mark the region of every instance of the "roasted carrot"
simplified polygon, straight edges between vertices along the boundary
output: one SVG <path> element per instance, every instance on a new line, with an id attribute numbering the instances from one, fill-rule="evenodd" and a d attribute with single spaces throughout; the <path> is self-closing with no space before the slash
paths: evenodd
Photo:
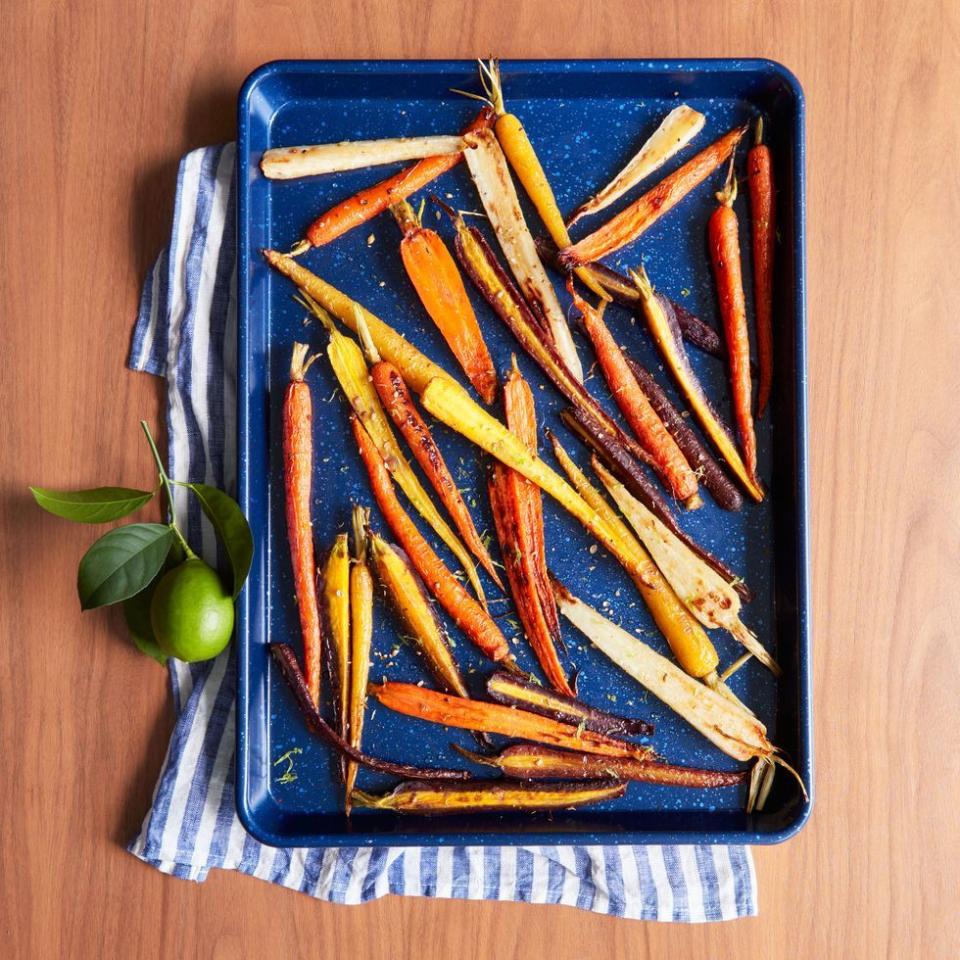
<path id="1" fill-rule="evenodd" d="M 479 60 L 480 78 L 486 97 L 462 91 L 455 91 L 472 98 L 483 100 L 491 105 L 496 118 L 493 128 L 500 146 L 554 242 L 558 247 L 565 247 L 571 242 L 563 216 L 558 206 L 552 189 L 535 150 L 520 120 L 505 108 L 499 63 L 496 59 L 490 59 L 489 63 Z M 589 268 L 577 269 L 577 277 L 597 295 L 606 300 L 608 296 L 603 289 L 592 277 Z"/>
<path id="2" fill-rule="evenodd" d="M 747 774 L 743 771 L 708 770 L 678 766 L 655 761 L 644 761 L 633 758 L 612 758 L 555 749 L 535 744 L 519 744 L 508 747 L 495 756 L 482 755 L 455 745 L 457 752 L 476 763 L 498 768 L 507 778 L 523 780 L 601 780 L 609 778 L 669 786 L 710 789 L 735 785 L 744 781 Z"/>
<path id="3" fill-rule="evenodd" d="M 457 384 L 437 379 L 430 383 L 420 399 L 427 411 L 492 456 L 533 482 L 555 499 L 580 522 L 623 564 L 630 570 L 637 568 L 639 561 L 633 550 L 622 541 L 615 530 L 551 468 L 532 452 L 503 424 L 481 407 Z"/>
<path id="4" fill-rule="evenodd" d="M 574 694 L 558 657 L 554 635 L 547 621 L 534 576 L 531 572 L 534 547 L 529 539 L 523 540 L 520 506 L 515 500 L 514 489 L 521 483 L 529 483 L 523 478 L 512 474 L 501 464 L 495 464 L 489 483 L 489 494 L 496 533 L 499 542 L 510 589 L 523 630 L 539 663 L 551 685 L 556 689 L 571 696 Z"/>
<path id="5" fill-rule="evenodd" d="M 474 600 L 443 563 L 420 533 L 397 499 L 389 471 L 362 423 L 355 415 L 351 417 L 351 426 L 378 505 L 391 530 L 430 592 L 475 645 L 494 662 L 513 662 L 507 642 L 496 623 L 482 606 Z"/>
<path id="6" fill-rule="evenodd" d="M 598 462 L 594 460 L 593 467 L 599 478 L 650 554 L 660 571 L 676 592 L 689 611 L 701 624 L 710 629 L 723 628 L 775 674 L 780 675 L 780 668 L 753 633 L 740 619 L 741 600 L 739 596 L 731 586 L 659 521 L 646 507 L 637 500 Z"/>
<path id="7" fill-rule="evenodd" d="M 763 491 L 741 458 L 735 444 L 720 417 L 710 402 L 687 357 L 675 317 L 665 302 L 658 298 L 643 266 L 639 270 L 630 273 L 641 295 L 641 302 L 647 325 L 660 352 L 691 409 L 716 449 L 740 482 L 754 500 L 760 503 L 764 497 Z"/>
<path id="8" fill-rule="evenodd" d="M 624 567 L 636 584 L 656 623 L 664 634 L 685 670 L 733 698 L 720 681 L 715 669 L 720 658 L 704 631 L 688 612 L 637 539 L 625 536 L 623 523 L 611 521 L 609 507 L 601 506 L 602 497 L 593 488 L 576 491 L 540 459 L 523 445 L 515 435 L 472 400 L 463 388 L 446 380 L 437 379 L 430 383 L 422 396 L 422 402 L 429 412 L 509 467 L 536 483 L 576 517 L 611 553 Z"/>
<path id="9" fill-rule="evenodd" d="M 451 815 L 475 812 L 564 810 L 623 796 L 627 784 L 614 780 L 600 780 L 590 783 L 520 783 L 506 784 L 497 780 L 476 779 L 460 783 L 439 782 L 434 784 L 420 782 L 402 783 L 387 794 L 378 796 L 355 790 L 354 801 L 358 806 L 409 814 L 430 815 Z"/>
<path id="10" fill-rule="evenodd" d="M 373 578 L 367 562 L 367 550 L 369 515 L 369 509 L 354 507 L 353 516 L 354 553 L 350 576 L 351 667 L 349 697 L 349 742 L 359 751 L 362 740 L 370 667 L 373 631 Z M 351 805 L 351 797 L 357 774 L 357 763 L 347 762 L 345 777 L 345 799 L 346 811 L 349 816 Z"/>
<path id="11" fill-rule="evenodd" d="M 597 310 L 577 294 L 571 278 L 567 285 L 595 352 L 605 380 L 617 404 L 638 440 L 654 460 L 659 474 L 674 497 L 683 502 L 686 509 L 695 509 L 702 505 L 698 492 L 697 478 L 677 444 L 638 385 L 622 351 L 603 319 L 603 305 Z"/>
<path id="12" fill-rule="evenodd" d="M 437 724 L 532 741 L 610 757 L 635 757 L 639 759 L 653 759 L 652 748 L 623 741 L 540 715 L 495 703 L 453 696 L 412 684 L 388 681 L 371 687 L 371 693 L 382 705 L 405 715 Z"/>
<path id="13" fill-rule="evenodd" d="M 462 152 L 426 158 L 390 177 L 342 201 L 319 216 L 308 228 L 302 250 L 312 246 L 322 246 L 338 238 L 358 226 L 376 217 L 394 203 L 405 199 L 460 163 L 463 157 Z M 492 110 L 484 108 L 463 131 L 464 135 L 491 124 L 493 117 Z"/>
<path id="14" fill-rule="evenodd" d="M 742 279 L 737 217 L 733 207 L 737 192 L 737 186 L 732 156 L 725 188 L 716 194 L 718 206 L 708 221 L 708 247 L 717 289 L 723 331 L 727 347 L 733 406 L 744 464 L 751 479 L 756 483 L 757 454 L 752 408 L 749 336 Z"/>
<path id="15" fill-rule="evenodd" d="M 662 298 L 667 299 L 675 314 L 684 340 L 701 351 L 720 359 L 725 358 L 726 354 L 723 342 L 716 330 L 687 309 L 681 303 L 657 293 Z M 593 275 L 615 302 L 633 311 L 640 307 L 640 296 L 632 280 L 601 263 L 593 263 L 590 268 Z M 566 271 L 561 269 L 556 246 L 546 238 L 538 237 L 536 241 L 538 251 L 545 262 L 554 269 L 566 275 Z"/>
<path id="16" fill-rule="evenodd" d="M 554 437 L 554 446 L 558 459 L 578 494 L 616 531 L 621 542 L 627 545 L 631 555 L 636 558 L 634 564 L 625 567 L 633 580 L 655 622 L 667 641 L 677 661 L 687 673 L 731 696 L 719 679 L 716 669 L 719 663 L 719 657 L 711 640 L 694 619 L 646 549 L 626 526 L 600 492 L 589 481 L 584 473 L 570 458 Z"/>
<path id="17" fill-rule="evenodd" d="M 320 580 L 323 616 L 327 637 L 327 652 L 328 674 L 332 689 L 337 693 L 333 699 L 335 717 L 342 737 L 347 738 L 349 726 L 350 654 L 350 564 L 349 539 L 347 533 L 341 533 L 336 538 L 322 569 Z"/>
<path id="18" fill-rule="evenodd" d="M 425 659 L 431 672 L 444 691 L 461 696 L 468 696 L 465 684 L 452 654 L 446 632 L 426 594 L 422 583 L 403 552 L 377 534 L 370 533 L 370 550 L 379 581 L 405 629 L 414 640 Z"/>
<path id="19" fill-rule="evenodd" d="M 498 671 L 488 678 L 486 688 L 488 696 L 494 701 L 547 716 L 562 722 L 584 725 L 584 729 L 615 736 L 633 736 L 650 735 L 655 731 L 653 725 L 643 720 L 615 715 L 588 705 L 577 699 L 560 694 L 545 687 L 540 684 Z"/>
<path id="20" fill-rule="evenodd" d="M 542 501 L 539 487 L 511 471 L 511 479 L 517 480 L 513 492 L 514 501 L 518 506 L 517 516 L 522 540 L 532 544 L 529 559 L 533 581 L 552 635 L 560 644 L 560 623 L 547 568 Z M 536 408 L 533 392 L 518 367 L 515 356 L 513 356 L 511 369 L 504 386 L 504 411 L 507 428 L 517 436 L 532 453 L 538 453 L 538 434 Z"/>
<path id="21" fill-rule="evenodd" d="M 777 749 L 768 739 L 765 726 L 740 704 L 699 683 L 642 641 L 614 624 L 555 582 L 560 610 L 599 650 L 684 719 L 727 755 L 741 761 L 757 760 L 751 774 L 747 802 L 748 812 L 755 807 L 759 788 L 767 778 L 771 765 L 782 766 L 796 779 L 805 799 L 808 794 L 801 778 L 778 753 Z"/>
<path id="22" fill-rule="evenodd" d="M 469 774 L 462 770 L 419 768 L 411 765 L 369 756 L 358 750 L 326 723 L 312 699 L 292 647 L 286 644 L 270 644 L 269 651 L 292 693 L 309 729 L 337 751 L 342 760 L 350 760 L 361 766 L 389 775 L 413 779 L 445 779 L 464 780 L 469 778 Z"/>
<path id="23" fill-rule="evenodd" d="M 305 292 L 300 301 L 320 320 L 330 336 L 327 352 L 334 372 L 346 399 L 355 413 L 361 418 L 369 435 L 376 445 L 384 461 L 388 462 L 397 484 L 417 511 L 454 555 L 462 566 L 470 583 L 481 602 L 485 602 L 484 591 L 472 559 L 467 549 L 440 514 L 408 462 L 401 452 L 370 377 L 363 351 L 354 341 L 340 332 L 327 312 Z M 363 315 L 358 306 L 355 310 L 355 323 L 360 330 L 365 329 Z"/>
<path id="24" fill-rule="evenodd" d="M 770 148 L 763 140 L 763 117 L 756 121 L 754 144 L 747 154 L 747 173 L 750 201 L 757 350 L 760 372 L 758 390 L 757 417 L 762 417 L 770 397 L 773 371 L 773 271 L 776 231 L 773 172 Z"/>
<path id="25" fill-rule="evenodd" d="M 262 254 L 269 264 L 292 281 L 302 291 L 351 330 L 356 332 L 358 314 L 362 317 L 381 356 L 395 365 L 410 388 L 419 394 L 431 379 L 442 377 L 452 379 L 443 368 L 431 361 L 391 327 L 345 294 L 300 264 L 292 257 L 273 250 L 262 250 Z"/>
<path id="26" fill-rule="evenodd" d="M 400 248 L 405 270 L 424 307 L 478 393 L 486 403 L 492 403 L 496 394 L 497 374 L 455 261 L 436 232 L 422 226 L 421 220 L 405 199 L 390 208 L 403 234 Z"/>
<path id="27" fill-rule="evenodd" d="M 266 178 L 284 180 L 352 170 L 403 161 L 425 159 L 429 157 L 462 153 L 465 146 L 463 139 L 457 136 L 420 136 L 296 146 L 268 149 L 262 156 L 260 168 Z"/>
<path id="28" fill-rule="evenodd" d="M 657 486 L 640 467 L 609 434 L 602 429 L 589 410 L 572 406 L 560 412 L 560 420 L 586 445 L 622 468 L 631 478 L 638 491 L 638 495 L 659 515 L 668 518 L 673 517 L 670 507 Z"/>
<path id="29" fill-rule="evenodd" d="M 534 241 L 524 218 L 503 151 L 493 131 L 485 129 L 471 134 L 466 138 L 472 149 L 466 150 L 465 159 L 484 208 L 509 266 L 526 301 L 545 324 L 551 341 L 572 375 L 582 381 L 583 372 L 569 327 L 553 286 L 539 258 Z"/>
<path id="30" fill-rule="evenodd" d="M 300 620 L 306 681 L 315 705 L 319 703 L 321 680 L 322 635 L 315 577 L 314 547 L 311 514 L 311 488 L 313 464 L 312 429 L 312 403 L 309 388 L 304 378 L 316 355 L 307 359 L 309 347 L 305 344 L 295 343 L 292 353 L 289 384 L 283 401 L 283 458 L 287 531 L 294 579 L 294 589 Z"/>
<path id="31" fill-rule="evenodd" d="M 730 157 L 746 130 L 746 125 L 731 130 L 672 173 L 593 233 L 573 245 L 560 250 L 559 259 L 565 269 L 572 269 L 580 265 L 598 260 L 635 240 L 656 221 L 670 210 Z"/>
<path id="32" fill-rule="evenodd" d="M 633 187 L 652 173 L 687 145 L 703 128 L 705 121 L 704 115 L 685 104 L 681 104 L 669 113 L 641 148 L 611 182 L 575 211 L 566 225 L 570 226 L 583 216 L 600 211 L 615 202 Z M 554 238 L 559 247 L 563 245 L 558 239 Z"/>
<path id="33" fill-rule="evenodd" d="M 617 475 L 637 498 L 647 506 L 669 529 L 737 589 L 743 598 L 748 601 L 753 598 L 746 585 L 721 560 L 692 538 L 681 528 L 672 512 L 646 475 L 614 444 L 608 442 L 608 437 L 591 425 L 586 411 L 572 408 L 561 412 L 560 417 L 563 422 L 586 446 L 597 454 Z"/>
<path id="34" fill-rule="evenodd" d="M 452 519 L 463 541 L 498 586 L 503 586 L 493 561 L 476 528 L 461 494 L 428 426 L 420 414 L 398 370 L 386 360 L 372 360 L 371 378 L 385 409 L 405 440 Z M 369 356 L 372 342 L 365 343 Z"/>
<path id="35" fill-rule="evenodd" d="M 650 463 L 650 458 L 639 444 L 621 430 L 568 368 L 553 344 L 545 323 L 533 314 L 502 267 L 480 231 L 467 225 L 461 215 L 433 196 L 434 201 L 449 215 L 456 229 L 455 251 L 467 275 L 494 311 L 511 331 L 527 353 L 539 366 L 561 394 L 576 406 L 588 408 L 598 426 L 629 451 L 629 455 L 645 463 Z"/>
<path id="36" fill-rule="evenodd" d="M 664 390 L 649 371 L 631 357 L 626 358 L 640 388 L 684 454 L 689 464 L 697 471 L 701 481 L 722 508 L 735 511 L 741 509 L 743 501 L 739 492 L 687 422 L 676 409 Z"/>

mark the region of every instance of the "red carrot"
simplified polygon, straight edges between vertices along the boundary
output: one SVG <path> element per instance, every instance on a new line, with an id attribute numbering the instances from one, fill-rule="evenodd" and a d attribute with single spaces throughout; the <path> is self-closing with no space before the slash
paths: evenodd
<path id="1" fill-rule="evenodd" d="M 759 117 L 756 126 L 755 143 L 748 152 L 747 171 L 750 199 L 757 348 L 760 371 L 758 391 L 757 416 L 762 417 L 770 397 L 773 368 L 773 325 L 772 321 L 773 301 L 773 267 L 776 234 L 774 192 L 771 153 L 768 145 L 762 142 L 763 122 Z"/>
<path id="2" fill-rule="evenodd" d="M 295 343 L 292 354 L 289 383 L 283 403 L 283 453 L 287 530 L 304 651 L 304 672 L 308 689 L 314 704 L 318 704 L 320 695 L 322 638 L 315 578 L 314 547 L 310 509 L 313 460 L 312 441 L 312 405 L 310 393 L 304 377 L 315 357 L 307 359 L 308 345 Z"/>
<path id="3" fill-rule="evenodd" d="M 724 189 L 716 194 L 719 205 L 708 220 L 708 247 L 716 283 L 722 324 L 727 347 L 734 412 L 745 467 L 751 479 L 756 483 L 757 456 L 751 397 L 750 349 L 744 293 L 742 279 L 737 217 L 733 207 L 737 190 L 732 157 L 729 172 Z"/>

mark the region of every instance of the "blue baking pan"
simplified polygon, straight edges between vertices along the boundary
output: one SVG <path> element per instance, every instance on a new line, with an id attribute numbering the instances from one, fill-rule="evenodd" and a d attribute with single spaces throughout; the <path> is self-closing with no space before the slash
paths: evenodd
<path id="1" fill-rule="evenodd" d="M 779 775 L 764 813 L 744 813 L 744 787 L 702 791 L 633 784 L 620 800 L 568 813 L 415 818 L 358 810 L 346 820 L 333 756 L 306 728 L 268 653 L 269 642 L 300 642 L 285 533 L 280 440 L 281 407 L 293 341 L 306 340 L 320 350 L 326 338 L 292 300 L 293 286 L 264 265 L 260 248 L 288 249 L 320 211 L 394 170 L 374 169 L 288 182 L 269 182 L 258 173 L 262 152 L 272 146 L 458 131 L 477 109 L 450 88 L 479 89 L 472 62 L 313 62 L 268 63 L 252 74 L 240 92 L 238 162 L 239 490 L 258 548 L 240 605 L 237 806 L 249 832 L 271 845 L 629 843 L 774 843 L 797 832 L 812 809 L 789 776 Z M 684 101 L 707 115 L 706 129 L 666 169 L 674 168 L 730 127 L 763 113 L 775 161 L 778 225 L 775 382 L 771 414 L 759 426 L 760 475 L 770 494 L 766 502 L 729 514 L 711 502 L 681 519 L 685 529 L 739 570 L 756 593 L 743 618 L 773 650 L 785 671 L 779 682 L 755 662 L 747 665 L 730 680 L 735 693 L 752 706 L 812 792 L 811 677 L 809 610 L 804 221 L 804 108 L 801 87 L 787 69 L 766 60 L 510 61 L 501 65 L 507 103 L 525 124 L 564 211 L 571 211 L 612 176 L 671 108 Z M 304 254 L 303 263 L 396 327 L 433 359 L 458 376 L 458 366 L 421 307 L 401 267 L 396 224 L 386 214 L 328 246 Z M 656 286 L 713 324 L 717 312 L 705 247 L 705 227 L 724 174 L 720 171 L 636 242 L 610 259 L 615 268 L 644 263 Z M 314 407 L 314 530 L 319 554 L 347 524 L 352 502 L 371 503 L 370 491 L 348 433 L 347 408 L 323 359 L 309 373 Z M 737 766 L 599 653 L 568 623 L 564 636 L 587 703 L 650 719 L 657 727 L 652 741 L 664 757 L 681 764 L 725 768 Z M 549 565 L 576 593 L 661 649 L 666 647 L 627 577 L 555 503 L 545 501 Z M 450 743 L 471 744 L 469 734 L 398 716 L 370 701 L 364 745 L 370 753 L 415 763 L 457 766 Z M 505 371 L 514 352 L 536 393 L 540 421 L 554 428 L 583 464 L 584 452 L 557 420 L 563 403 L 484 303 L 470 292 L 498 370 Z M 492 527 L 484 490 L 487 463 L 465 442 L 438 424 L 435 432 L 482 529 Z M 373 679 L 429 680 L 413 652 L 402 642 L 389 610 L 378 608 Z M 616 335 L 673 390 L 643 327 L 627 311 L 612 306 L 607 315 Z M 481 206 L 463 164 L 430 186 L 456 208 L 475 211 Z M 730 415 L 724 365 L 692 349 L 691 358 L 715 402 Z M 491 666 L 453 629 L 456 657 L 478 694 Z M 504 600 L 495 606 L 522 666 L 536 668 Z M 751 283 L 746 199 L 737 200 L 748 292 Z M 714 632 L 723 664 L 740 653 L 732 639 Z M 362 771 L 359 780 L 367 791 L 388 789 L 390 780 Z M 429 204 L 424 219 L 449 239 L 450 229 Z M 609 395 L 598 377 L 589 384 L 608 406 Z M 602 214 L 577 226 L 576 237 L 599 224 Z M 590 347 L 577 335 L 582 358 L 591 363 Z M 528 222 L 539 232 L 537 215 L 527 206 Z M 386 529 L 375 508 L 372 522 Z"/>

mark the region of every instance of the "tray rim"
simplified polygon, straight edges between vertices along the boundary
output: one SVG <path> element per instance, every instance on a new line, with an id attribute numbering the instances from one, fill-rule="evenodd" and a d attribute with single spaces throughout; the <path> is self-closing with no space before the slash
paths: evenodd
<path id="1" fill-rule="evenodd" d="M 245 830 L 260 842 L 273 847 L 416 846 L 484 845 L 511 846 L 525 845 L 739 844 L 767 846 L 781 843 L 795 836 L 809 820 L 815 803 L 815 765 L 813 732 L 812 645 L 810 574 L 809 452 L 807 379 L 808 373 L 806 210 L 806 107 L 804 90 L 795 74 L 778 60 L 754 57 L 713 58 L 625 58 L 503 59 L 513 68 L 570 73 L 579 65 L 620 73 L 718 73 L 767 71 L 777 75 L 790 91 L 797 108 L 792 137 L 795 147 L 792 171 L 796 211 L 793 255 L 795 280 L 793 317 L 795 322 L 797 371 L 794 400 L 797 429 L 795 448 L 797 463 L 794 480 L 798 601 L 796 617 L 801 644 L 798 653 L 798 742 L 805 746 L 806 762 L 800 770 L 810 794 L 789 823 L 777 830 L 617 831 L 545 831 L 535 828 L 528 832 L 466 831 L 427 833 L 413 829 L 388 833 L 282 834 L 263 828 L 248 800 L 247 728 L 250 720 L 250 581 L 237 600 L 237 685 L 235 777 L 236 811 Z M 472 68 L 473 59 L 277 59 L 264 63 L 249 74 L 239 90 L 237 105 L 238 130 L 235 174 L 237 194 L 237 468 L 238 498 L 245 515 L 249 513 L 250 488 L 248 466 L 249 411 L 247 381 L 249 283 L 251 272 L 250 239 L 245 230 L 248 198 L 243 179 L 249 154 L 249 100 L 264 79 L 289 71 L 319 74 L 373 70 L 404 73 L 421 66 L 450 70 Z"/>

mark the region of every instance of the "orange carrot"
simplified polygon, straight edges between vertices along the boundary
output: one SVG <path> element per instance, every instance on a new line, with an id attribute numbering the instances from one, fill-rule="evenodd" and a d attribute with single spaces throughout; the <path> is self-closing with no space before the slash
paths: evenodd
<path id="1" fill-rule="evenodd" d="M 306 241 L 301 250 L 311 246 L 322 246 L 377 216 L 393 204 L 408 197 L 460 163 L 463 157 L 463 153 L 425 158 L 389 178 L 361 191 L 331 208 L 317 218 L 306 231 Z M 490 126 L 493 121 L 493 111 L 489 108 L 484 108 L 463 131 L 464 135 Z"/>
<path id="2" fill-rule="evenodd" d="M 773 366 L 773 325 L 772 321 L 773 303 L 773 267 L 776 231 L 772 160 L 769 146 L 763 142 L 763 122 L 761 117 L 756 124 L 755 142 L 747 154 L 747 174 L 750 197 L 757 349 L 759 365 L 757 416 L 762 418 L 771 394 Z"/>
<path id="3" fill-rule="evenodd" d="M 745 467 L 751 479 L 756 482 L 757 457 L 751 398 L 750 348 L 741 267 L 737 217 L 733 205 L 737 190 L 732 157 L 729 173 L 723 190 L 716 194 L 719 205 L 708 220 L 708 247 L 716 283 L 723 329 L 727 347 L 734 412 Z"/>
<path id="4" fill-rule="evenodd" d="M 597 310 L 580 297 L 575 289 L 571 277 L 567 285 L 595 351 L 604 377 L 617 405 L 641 444 L 654 461 L 656 469 L 673 495 L 684 503 L 689 510 L 703 505 L 698 493 L 697 477 L 676 442 L 666 428 L 640 387 L 623 353 L 603 319 L 605 303 Z"/>
<path id="5" fill-rule="evenodd" d="M 359 419 L 352 414 L 351 426 L 378 505 L 391 530 L 429 590 L 454 621 L 483 653 L 495 662 L 513 663 L 507 642 L 496 623 L 478 602 L 471 596 L 443 563 L 420 533 L 397 499 L 387 467 Z"/>
<path id="6" fill-rule="evenodd" d="M 322 636 L 315 578 L 314 546 L 310 508 L 313 461 L 312 438 L 312 403 L 309 388 L 303 379 L 315 357 L 307 358 L 308 345 L 297 343 L 293 349 L 290 371 L 290 381 L 283 402 L 283 458 L 287 529 L 304 652 L 304 672 L 309 693 L 315 705 L 319 704 L 321 673 Z"/>
<path id="7" fill-rule="evenodd" d="M 528 526 L 521 524 L 521 507 L 516 500 L 516 488 L 529 482 L 498 462 L 494 467 L 489 484 L 489 494 L 497 537 L 499 541 L 510 588 L 524 632 L 550 684 L 559 692 L 570 697 L 575 696 L 558 656 L 551 627 L 547 621 L 536 578 L 532 571 L 537 557 Z M 552 606 L 556 615 L 555 600 Z"/>
<path id="8" fill-rule="evenodd" d="M 487 404 L 492 403 L 495 398 L 497 383 L 496 371 L 455 261 L 437 233 L 422 226 L 420 219 L 405 199 L 390 207 L 403 233 L 400 249 L 403 262 L 408 276 L 425 308 L 478 393 Z"/>
<path id="9" fill-rule="evenodd" d="M 653 750 L 648 747 L 623 741 L 547 717 L 504 705 L 454 696 L 411 684 L 387 681 L 380 685 L 372 685 L 370 692 L 381 704 L 402 714 L 438 724 L 548 744 L 584 752 L 614 757 L 635 757 L 639 759 L 653 759 Z"/>
<path id="10" fill-rule="evenodd" d="M 488 551 L 477 531 L 470 513 L 428 426 L 421 416 L 399 371 L 389 362 L 381 360 L 371 365 L 371 378 L 385 409 L 407 442 L 410 449 L 453 520 L 464 542 L 498 586 L 504 588 Z"/>
<path id="11" fill-rule="evenodd" d="M 590 235 L 561 251 L 558 258 L 566 270 L 598 260 L 635 240 L 656 221 L 670 210 L 731 156 L 736 146 L 746 131 L 746 125 L 730 131 L 668 176 Z"/>
<path id="12" fill-rule="evenodd" d="M 510 470 L 520 482 L 517 501 L 523 506 L 519 516 L 524 526 L 528 526 L 532 535 L 534 551 L 532 558 L 536 587 L 551 633 L 560 641 L 560 620 L 546 562 L 542 497 L 538 486 Z M 507 427 L 522 441 L 529 451 L 536 455 L 538 451 L 538 434 L 535 402 L 532 390 L 520 371 L 514 355 L 512 359 L 512 368 L 504 386 L 504 410 Z"/>

